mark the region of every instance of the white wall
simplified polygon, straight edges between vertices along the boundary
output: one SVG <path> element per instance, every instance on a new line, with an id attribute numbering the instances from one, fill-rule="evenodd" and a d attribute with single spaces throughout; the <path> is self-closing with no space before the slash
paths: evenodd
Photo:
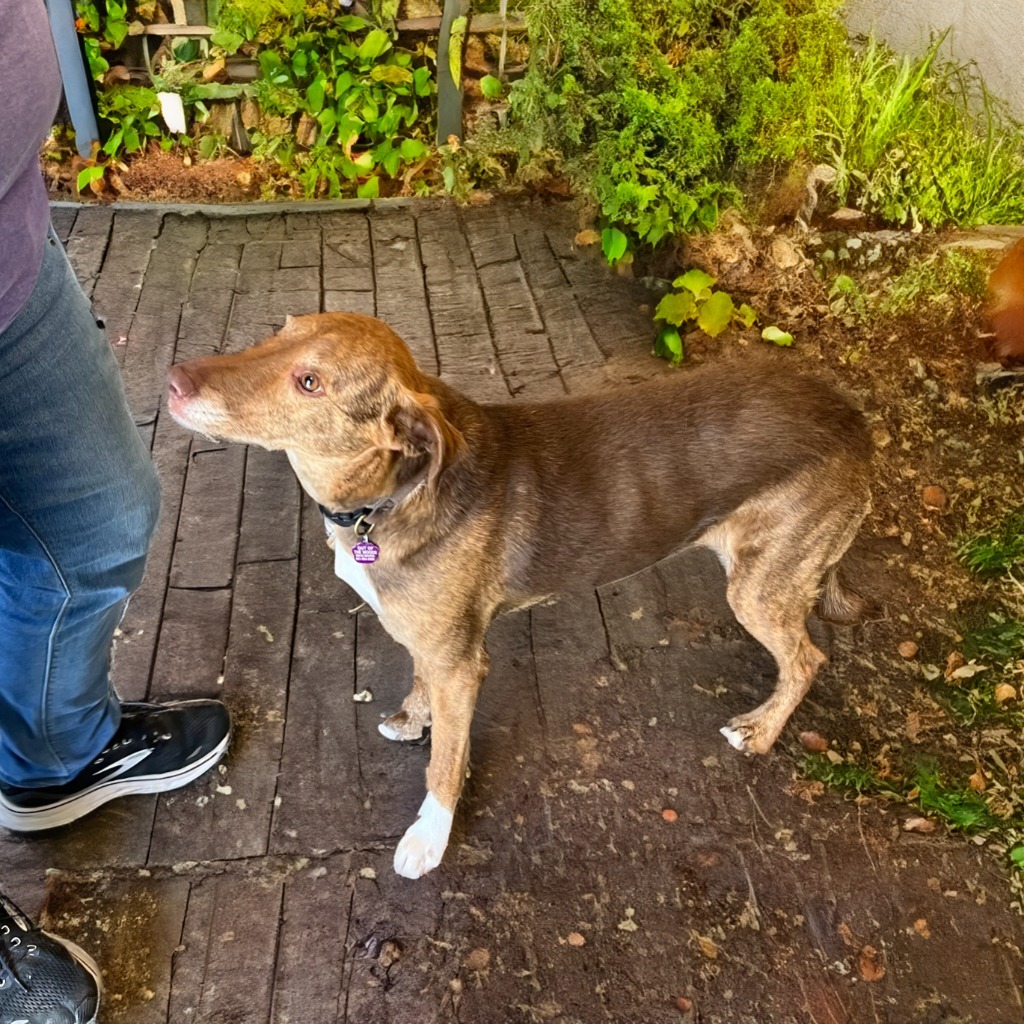
<path id="1" fill-rule="evenodd" d="M 928 46 L 930 33 L 954 26 L 944 51 L 960 61 L 974 60 L 990 91 L 1010 104 L 1016 116 L 1024 119 L 1024 0 L 847 0 L 847 26 L 853 34 L 867 34 L 870 30 L 899 52 L 918 54 Z"/>

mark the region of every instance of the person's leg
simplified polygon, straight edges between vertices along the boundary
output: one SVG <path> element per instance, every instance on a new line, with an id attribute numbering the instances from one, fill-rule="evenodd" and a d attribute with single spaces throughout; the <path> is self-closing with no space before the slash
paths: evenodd
<path id="1" fill-rule="evenodd" d="M 58 242 L 52 236 L 47 245 L 40 279 L 25 309 L 0 336 L 0 785 L 26 787 L 60 784 L 74 778 L 104 747 L 118 729 L 121 708 L 108 678 L 110 642 L 130 594 L 139 584 L 158 510 L 159 486 L 149 455 L 133 422 L 114 358 Z"/>

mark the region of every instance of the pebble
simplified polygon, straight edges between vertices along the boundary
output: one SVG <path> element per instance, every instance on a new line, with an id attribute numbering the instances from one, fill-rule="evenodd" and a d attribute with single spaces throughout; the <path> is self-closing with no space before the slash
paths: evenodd
<path id="1" fill-rule="evenodd" d="M 899 644 L 898 649 L 900 656 L 906 659 L 912 659 L 916 657 L 919 649 L 917 644 L 912 641 L 904 641 Z"/>
<path id="2" fill-rule="evenodd" d="M 944 510 L 948 503 L 948 498 L 946 492 L 941 486 L 935 485 L 929 485 L 924 488 L 922 494 L 923 503 L 926 508 L 937 510 Z"/>

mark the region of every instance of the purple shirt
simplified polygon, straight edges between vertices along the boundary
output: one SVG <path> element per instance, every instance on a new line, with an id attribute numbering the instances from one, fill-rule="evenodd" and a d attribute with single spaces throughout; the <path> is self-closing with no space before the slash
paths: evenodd
<path id="1" fill-rule="evenodd" d="M 60 75 L 43 0 L 0 0 L 0 331 L 4 330 L 24 307 L 38 279 L 49 221 L 48 198 L 37 155 L 52 123 L 61 92 Z"/>

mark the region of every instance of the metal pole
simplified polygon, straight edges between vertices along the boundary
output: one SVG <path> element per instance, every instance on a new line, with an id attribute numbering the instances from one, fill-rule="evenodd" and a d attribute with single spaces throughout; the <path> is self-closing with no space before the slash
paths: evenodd
<path id="1" fill-rule="evenodd" d="M 71 0 L 46 0 L 52 35 L 57 54 L 65 97 L 75 133 L 76 145 L 80 156 L 87 158 L 91 156 L 93 143 L 99 141 L 99 132 L 93 102 L 90 78 L 79 38 L 75 28 L 75 17 Z"/>
<path id="2" fill-rule="evenodd" d="M 437 141 L 438 145 L 446 144 L 449 136 L 453 135 L 462 140 L 462 109 L 463 91 L 460 84 L 456 84 L 451 75 L 449 57 L 452 22 L 458 17 L 467 15 L 469 7 L 469 0 L 444 0 L 437 52 L 438 98 L 438 120 Z"/>

